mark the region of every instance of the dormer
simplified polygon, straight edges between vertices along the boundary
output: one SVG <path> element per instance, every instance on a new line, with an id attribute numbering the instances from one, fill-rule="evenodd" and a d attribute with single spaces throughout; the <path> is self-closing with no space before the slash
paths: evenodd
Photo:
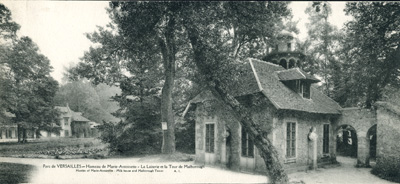
<path id="1" fill-rule="evenodd" d="M 318 79 L 311 75 L 310 75 L 298 68 L 294 68 L 286 70 L 278 71 L 277 72 L 277 73 L 279 80 L 289 88 L 300 95 L 302 98 L 309 99 L 311 98 L 311 84 L 314 83 L 321 82 Z"/>

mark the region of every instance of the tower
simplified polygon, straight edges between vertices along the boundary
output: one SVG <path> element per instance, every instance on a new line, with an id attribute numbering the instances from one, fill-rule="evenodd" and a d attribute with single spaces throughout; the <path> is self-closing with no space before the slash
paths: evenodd
<path id="1" fill-rule="evenodd" d="M 284 30 L 282 31 L 281 31 L 277 37 L 277 43 L 272 48 L 268 49 L 268 55 L 263 58 L 263 60 L 269 62 L 280 65 L 286 69 L 288 69 L 301 66 L 302 62 L 305 58 L 305 56 L 302 51 L 297 48 L 296 46 L 296 42 L 294 34 L 290 32 Z"/>

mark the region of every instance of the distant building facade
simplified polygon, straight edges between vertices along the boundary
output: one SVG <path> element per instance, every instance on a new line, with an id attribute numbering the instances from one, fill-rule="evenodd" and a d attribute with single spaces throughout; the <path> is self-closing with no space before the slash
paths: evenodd
<path id="1" fill-rule="evenodd" d="M 42 137 L 75 137 L 82 138 L 91 137 L 94 135 L 89 132 L 91 132 L 96 128 L 90 125 L 94 123 L 88 119 L 84 117 L 83 117 L 81 112 L 75 112 L 70 109 L 68 105 L 64 107 L 62 106 L 55 106 L 55 108 L 59 110 L 61 114 L 59 118 L 59 126 L 55 123 L 52 124 L 52 126 L 59 129 L 59 131 L 55 132 L 41 130 L 40 133 Z"/>

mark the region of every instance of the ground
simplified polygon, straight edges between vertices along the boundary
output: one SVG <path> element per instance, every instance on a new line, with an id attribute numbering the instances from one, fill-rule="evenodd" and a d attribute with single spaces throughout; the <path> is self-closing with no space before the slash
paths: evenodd
<path id="1" fill-rule="evenodd" d="M 0 163 L 0 183 L 14 184 L 15 183 L 25 183 L 29 181 L 31 177 L 31 174 L 35 168 L 34 166 L 30 165 L 23 164 L 9 163 Z"/>
<path id="2" fill-rule="evenodd" d="M 70 159 L 66 160 L 52 159 L 16 158 L 4 157 L 0 157 L 0 162 L 19 163 L 33 165 L 36 169 L 32 171 L 31 177 L 29 181 L 31 183 L 130 183 L 267 183 L 269 178 L 260 175 L 241 173 L 211 167 L 197 168 L 179 168 L 179 165 L 199 166 L 190 161 L 184 162 L 154 162 L 154 158 L 149 159 L 137 158 L 119 158 L 101 159 L 97 160 L 93 159 Z M 319 183 L 366 183 L 380 183 L 378 184 L 392 183 L 374 176 L 370 172 L 371 168 L 354 168 L 356 160 L 351 158 L 343 157 L 338 157 L 338 161 L 342 163 L 339 167 L 321 169 L 307 173 L 303 172 L 294 173 L 289 175 L 290 181 L 302 181 L 308 184 Z M 116 170 L 106 168 L 111 164 L 117 166 L 119 165 L 143 167 L 154 166 L 167 166 L 168 169 L 160 169 L 164 172 L 115 172 Z M 57 168 L 57 164 L 76 164 L 96 166 L 106 166 L 103 172 L 77 172 L 75 168 Z M 56 168 L 47 168 L 45 167 L 54 165 Z M 170 167 L 176 166 L 177 168 Z"/>
<path id="3" fill-rule="evenodd" d="M 44 139 L 40 139 L 21 144 L 16 142 L 0 142 L 0 156 L 5 157 L 33 158 L 73 158 L 94 157 L 101 153 L 106 152 L 106 144 L 102 143 L 99 139 L 93 138 L 87 138 L 83 139 L 75 138 L 48 138 Z"/>

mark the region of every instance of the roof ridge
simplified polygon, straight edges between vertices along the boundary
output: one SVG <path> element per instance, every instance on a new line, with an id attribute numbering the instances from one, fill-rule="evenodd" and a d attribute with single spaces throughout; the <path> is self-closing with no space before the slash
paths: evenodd
<path id="1" fill-rule="evenodd" d="M 302 75 L 303 75 L 304 78 L 307 79 L 306 75 L 302 73 L 302 72 L 299 68 L 295 68 L 293 69 L 297 69 L 298 72 Z"/>
<path id="2" fill-rule="evenodd" d="M 263 89 L 261 84 L 256 70 L 252 62 L 252 60 L 249 60 L 250 65 L 252 70 L 258 86 L 259 90 L 262 91 Z"/>
<path id="3" fill-rule="evenodd" d="M 283 69 L 283 67 L 277 64 L 276 64 L 269 62 L 257 59 L 258 58 L 254 58 L 250 57 L 251 58 L 247 58 L 255 61 L 256 61 L 260 63 L 267 64 L 279 67 L 282 67 Z"/>

